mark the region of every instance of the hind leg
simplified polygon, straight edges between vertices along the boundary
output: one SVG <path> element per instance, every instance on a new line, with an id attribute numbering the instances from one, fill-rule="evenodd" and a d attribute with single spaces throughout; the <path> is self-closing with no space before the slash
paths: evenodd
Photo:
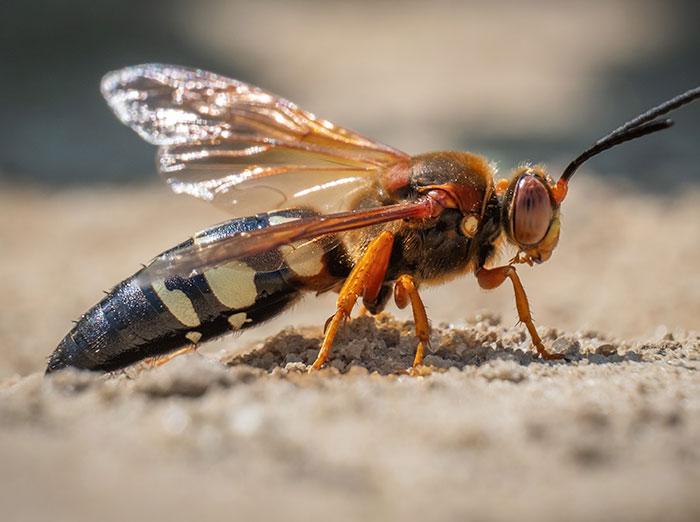
<path id="1" fill-rule="evenodd" d="M 410 300 L 412 308 L 414 319 L 416 335 L 418 339 L 418 343 L 412 367 L 410 373 L 415 375 L 425 373 L 418 369 L 423 366 L 423 361 L 425 352 L 425 348 L 430 346 L 429 336 L 430 334 L 430 327 L 425 307 L 419 295 L 417 287 L 413 278 L 408 275 L 401 275 L 395 283 L 394 292 L 395 302 L 400 309 L 405 308 Z"/>
<path id="2" fill-rule="evenodd" d="M 376 299 L 380 292 L 385 275 L 393 245 L 394 237 L 392 233 L 385 231 L 370 243 L 362 257 L 357 263 L 346 280 L 338 296 L 336 313 L 326 323 L 325 336 L 317 357 L 309 371 L 320 369 L 328 359 L 334 339 L 341 324 L 348 318 L 357 300 L 361 295 L 366 303 L 371 303 Z"/>
<path id="3" fill-rule="evenodd" d="M 143 361 L 146 365 L 154 368 L 162 366 L 177 357 L 184 354 L 196 352 L 198 345 L 194 343 L 188 345 L 168 353 L 161 356 L 149 357 Z"/>

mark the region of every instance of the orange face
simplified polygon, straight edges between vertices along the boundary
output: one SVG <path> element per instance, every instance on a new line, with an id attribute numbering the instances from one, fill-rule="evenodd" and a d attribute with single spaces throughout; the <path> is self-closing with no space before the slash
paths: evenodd
<path id="1" fill-rule="evenodd" d="M 558 243 L 559 233 L 559 204 L 555 198 L 552 188 L 552 183 L 544 169 L 538 166 L 528 166 L 517 169 L 504 192 L 502 205 L 503 219 L 506 234 L 510 242 L 514 244 L 533 262 L 540 263 L 550 258 L 553 250 Z"/>

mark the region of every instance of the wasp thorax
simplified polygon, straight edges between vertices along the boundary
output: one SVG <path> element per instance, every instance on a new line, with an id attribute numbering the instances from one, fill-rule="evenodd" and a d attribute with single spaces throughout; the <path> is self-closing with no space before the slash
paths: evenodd
<path id="1" fill-rule="evenodd" d="M 531 175 L 524 175 L 517 182 L 513 196 L 512 209 L 512 231 L 514 239 L 521 245 L 534 245 L 540 242 L 545 236 L 549 228 L 554 212 L 551 202 L 549 192 L 541 180 Z"/>

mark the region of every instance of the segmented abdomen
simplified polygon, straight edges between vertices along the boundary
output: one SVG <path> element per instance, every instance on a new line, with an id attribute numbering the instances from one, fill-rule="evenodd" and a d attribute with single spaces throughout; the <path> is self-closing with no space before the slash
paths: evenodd
<path id="1" fill-rule="evenodd" d="M 188 278 L 178 276 L 151 284 L 140 284 L 140 277 L 148 267 L 117 285 L 96 305 L 84 314 L 51 355 L 46 373 L 70 366 L 83 369 L 108 371 L 121 368 L 147 357 L 165 354 L 188 344 L 196 344 L 221 335 L 253 326 L 279 313 L 297 299 L 304 290 L 322 290 L 332 287 L 349 272 L 341 246 L 327 251 L 318 243 L 314 242 L 269 252 L 243 260 L 237 260 Z M 309 214 L 305 211 L 288 210 L 232 220 L 212 228 L 160 255 L 165 255 L 189 246 L 198 239 L 220 237 L 261 228 Z"/>

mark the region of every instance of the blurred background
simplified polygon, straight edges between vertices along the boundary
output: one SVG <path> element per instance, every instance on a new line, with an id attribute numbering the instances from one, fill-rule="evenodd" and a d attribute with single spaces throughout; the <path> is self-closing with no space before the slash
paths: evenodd
<path id="1" fill-rule="evenodd" d="M 49 2 L 13 2 L 5 6 L 0 21 L 0 187 L 0 271 L 0 337 L 6 353 L 0 356 L 0 376 L 38 370 L 72 320 L 99 298 L 99 292 L 132 273 L 141 262 L 201 228 L 227 218 L 204 204 L 171 195 L 155 174 L 152 148 L 116 121 L 99 94 L 99 80 L 106 71 L 142 62 L 166 62 L 203 68 L 246 81 L 282 95 L 317 114 L 410 153 L 453 148 L 481 152 L 497 162 L 502 176 L 522 161 L 546 162 L 554 173 L 598 137 L 651 106 L 700 83 L 700 4 L 692 0 L 659 1 L 377 1 L 327 2 L 319 0 L 225 1 L 56 0 Z M 677 113 L 675 129 L 615 150 L 592 161 L 575 177 L 571 208 L 566 208 L 561 253 L 530 279 L 531 295 L 541 323 L 572 328 L 600 327 L 619 334 L 649 334 L 661 325 L 697 328 L 700 282 L 694 274 L 676 275 L 697 252 L 696 189 L 700 176 L 700 108 L 700 103 Z M 472 280 L 455 284 L 465 301 L 447 309 L 444 297 L 431 297 L 437 319 L 456 320 L 485 308 L 512 315 L 511 290 L 499 290 L 499 297 L 483 297 Z M 633 298 L 642 308 L 634 317 L 613 316 Z M 645 288 L 652 258 L 658 263 L 658 288 Z M 309 321 L 326 316 L 330 300 L 326 299 Z M 689 238 L 684 250 L 677 238 Z"/>
<path id="2" fill-rule="evenodd" d="M 116 123 L 99 94 L 99 78 L 108 70 L 143 62 L 163 62 L 202 67 L 261 86 L 331 119 L 409 152 L 449 148 L 483 151 L 507 169 L 525 159 L 560 165 L 601 134 L 655 103 L 700 82 L 700 34 L 697 30 L 700 6 L 693 0 L 659 1 L 447 1 L 425 2 L 365 1 L 325 2 L 320 0 L 228 1 L 57 0 L 39 3 L 11 2 L 0 20 L 2 44 L 0 53 L 0 174 L 5 181 L 61 186 L 131 182 L 154 182 L 151 148 Z M 696 179 L 700 157 L 700 106 L 677 115 L 681 128 L 600 158 L 595 165 L 608 176 L 623 176 L 648 189 L 671 188 Z"/>

